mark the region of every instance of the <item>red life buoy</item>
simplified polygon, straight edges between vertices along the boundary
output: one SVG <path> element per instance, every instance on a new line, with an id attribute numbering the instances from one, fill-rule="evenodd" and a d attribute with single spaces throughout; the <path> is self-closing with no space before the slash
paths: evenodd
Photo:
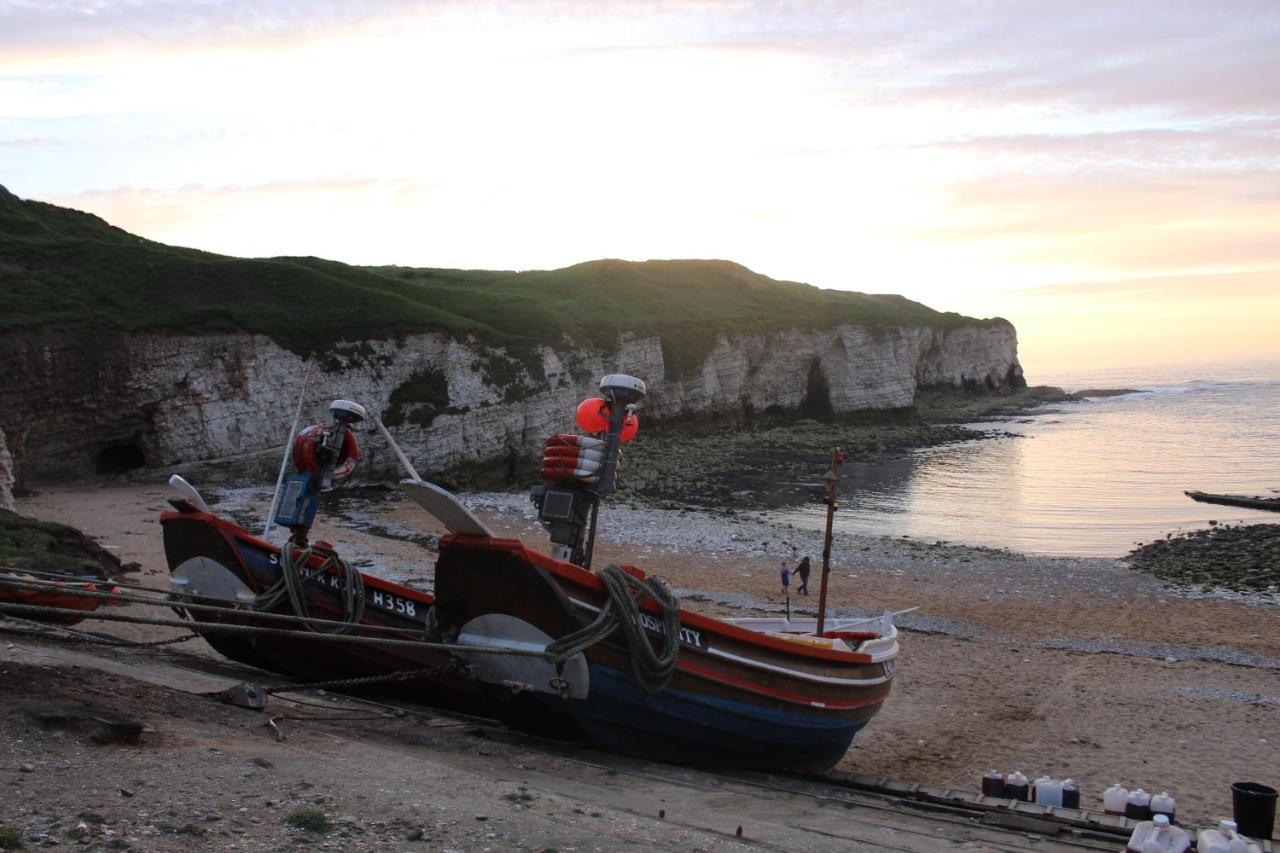
<path id="1" fill-rule="evenodd" d="M 311 425 L 298 433 L 294 440 L 292 451 L 293 466 L 299 473 L 316 474 L 320 472 L 320 464 L 317 454 L 317 450 L 327 432 L 333 428 L 330 423 Z M 359 456 L 358 442 L 354 434 L 348 429 L 344 434 L 343 444 L 333 475 L 334 481 L 345 478 L 353 472 Z"/>

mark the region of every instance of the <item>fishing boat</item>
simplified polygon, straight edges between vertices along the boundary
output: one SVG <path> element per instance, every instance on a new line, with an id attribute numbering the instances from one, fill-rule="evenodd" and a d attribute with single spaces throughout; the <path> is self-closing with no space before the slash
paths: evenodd
<path id="1" fill-rule="evenodd" d="M 233 609 L 211 615 L 192 611 L 197 626 L 260 625 L 267 615 L 325 619 L 324 631 L 341 622 L 357 638 L 374 628 L 408 642 L 393 647 L 328 644 L 319 652 L 309 637 L 221 637 L 210 634 L 210 643 L 232 658 L 303 677 L 324 678 L 418 672 L 411 683 L 431 698 L 465 703 L 529 730 L 578 733 L 601 748 L 669 761 L 762 768 L 827 769 L 841 760 L 855 734 L 879 711 L 890 691 L 898 645 L 891 615 L 825 624 L 784 619 L 720 619 L 687 610 L 661 581 L 630 565 L 590 569 L 600 499 L 616 484 L 619 445 L 637 432 L 635 405 L 645 395 L 642 381 L 615 373 L 601 381 L 602 396 L 583 401 L 577 422 L 589 435 L 554 435 L 543 450 L 543 484 L 533 491 L 540 519 L 551 535 L 552 553 L 544 554 L 515 539 L 498 537 L 446 491 L 413 475 L 400 483 L 405 494 L 441 521 L 449 532 L 440 539 L 433 594 L 355 573 L 326 545 L 305 543 L 310 509 L 299 503 L 315 482 L 299 482 L 279 500 L 277 517 L 297 525 L 290 541 L 279 547 L 214 514 L 185 482 L 171 483 L 181 492 L 162 518 L 166 551 L 176 589 L 185 601 L 230 601 Z M 345 440 L 328 435 L 320 443 L 339 449 Z"/>
<path id="2" fill-rule="evenodd" d="M 467 695 L 470 682 L 460 675 L 455 657 L 420 642 L 428 635 L 433 598 L 431 593 L 363 574 L 348 565 L 327 542 L 275 544 L 214 512 L 190 484 L 176 475 L 169 480 L 171 510 L 160 515 L 175 607 L 216 651 L 235 661 L 309 681 L 385 677 L 396 672 L 413 674 L 399 680 L 425 700 L 451 704 Z"/>
<path id="3" fill-rule="evenodd" d="M 0 613 L 53 625 L 68 626 L 76 624 L 92 615 L 103 604 L 115 604 L 114 600 L 96 595 L 100 592 L 120 592 L 107 578 L 85 578 L 77 576 L 13 570 L 0 573 Z M 21 605 L 7 608 L 3 605 Z M 26 608 L 41 608 L 32 611 Z"/>

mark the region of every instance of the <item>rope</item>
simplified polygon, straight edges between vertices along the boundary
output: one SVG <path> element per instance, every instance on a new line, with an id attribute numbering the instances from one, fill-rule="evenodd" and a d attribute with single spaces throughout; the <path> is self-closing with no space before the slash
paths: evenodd
<path id="1" fill-rule="evenodd" d="M 447 674 L 457 669 L 456 664 L 449 664 L 410 670 L 403 670 L 381 675 L 349 678 L 299 684 L 283 684 L 261 688 L 264 693 L 271 694 L 323 689 L 340 689 L 378 683 L 410 680 L 416 678 Z"/>
<path id="2" fill-rule="evenodd" d="M 0 588 L 27 589 L 35 591 L 55 591 L 61 594 L 107 601 L 113 603 L 127 602 L 165 607 L 177 610 L 218 614 L 243 613 L 242 609 L 221 604 L 201 604 L 196 601 L 221 601 L 221 599 L 183 594 L 170 595 L 148 587 L 123 587 L 129 589 L 135 589 L 151 594 L 146 596 L 138 596 L 121 593 L 52 586 L 40 581 L 26 581 L 0 578 Z M 308 620 L 282 613 L 256 612 L 254 618 L 288 624 L 293 623 L 303 624 Z M 404 628 L 363 624 L 359 628 L 364 634 L 384 633 L 402 637 L 409 631 Z M 82 613 L 86 619 L 101 619 L 100 611 L 76 611 L 68 609 L 56 611 L 64 614 Z M 325 621 L 313 617 L 312 621 L 321 623 Z M 343 623 L 333 622 L 336 628 Z"/>
<path id="3" fill-rule="evenodd" d="M 304 549 L 296 559 L 292 554 L 293 548 L 286 544 L 280 551 L 281 580 L 258 596 L 254 603 L 255 610 L 271 610 L 287 595 L 295 614 L 301 618 L 306 629 L 319 633 L 346 633 L 362 620 L 366 602 L 363 577 L 359 571 L 350 567 L 335 553 L 331 552 L 321 565 L 313 571 L 306 567 L 315 550 L 311 548 Z M 321 620 L 311 617 L 303 582 L 329 573 L 337 574 L 344 578 L 343 591 L 343 623 L 335 626 L 331 620 Z"/>
<path id="4" fill-rule="evenodd" d="M 640 582 L 615 565 L 610 565 L 599 573 L 609 595 L 595 621 L 547 645 L 546 654 L 551 662 L 559 664 L 622 631 L 636 681 L 651 693 L 661 692 L 668 685 L 675 672 L 679 654 L 679 600 L 660 579 L 652 578 Z M 663 649 L 660 655 L 655 652 L 641 620 L 638 603 L 646 594 L 654 599 L 660 607 L 663 626 Z"/>
<path id="5" fill-rule="evenodd" d="M 503 646 L 474 646 L 374 636 L 359 636 L 327 631 L 320 632 L 270 628 L 226 623 L 202 622 L 199 628 L 201 634 L 217 633 L 305 638 L 329 642 L 409 647 L 475 654 L 504 654 L 516 656 L 546 658 L 545 651 Z M 95 612 L 86 617 L 92 620 L 173 627 L 192 628 L 191 621 L 184 619 L 155 619 L 99 612 Z M 40 613 L 62 615 L 69 613 L 81 614 L 85 611 L 70 611 L 66 609 L 4 602 L 0 602 L 0 614 L 9 612 Z M 223 612 L 243 618 L 246 612 L 232 608 L 224 608 Z M 342 627 L 344 623 L 328 622 L 334 626 Z M 253 614 L 253 619 L 270 614 Z M 323 624 L 329 620 L 312 620 Z"/>
<path id="6" fill-rule="evenodd" d="M 192 633 L 168 639 L 149 641 L 129 641 L 116 638 L 100 636 L 74 629 L 67 626 L 34 621 L 0 613 L 0 629 L 38 637 L 56 636 L 60 639 L 115 648 L 157 648 L 189 641 L 200 637 L 200 634 Z M 14 628 L 25 628 L 27 631 L 18 631 Z"/>

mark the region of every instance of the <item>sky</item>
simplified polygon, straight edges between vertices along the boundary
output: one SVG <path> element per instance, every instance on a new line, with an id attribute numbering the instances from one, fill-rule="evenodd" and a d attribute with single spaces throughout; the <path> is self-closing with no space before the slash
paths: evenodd
<path id="1" fill-rule="evenodd" d="M 394 0 L 0 0 L 0 183 L 20 196 L 86 210 L 148 239 L 240 256 L 314 255 L 352 263 L 491 269 L 550 269 L 599 258 L 724 258 L 774 278 L 871 293 L 900 293 L 941 310 L 1007 318 L 1017 326 L 1026 375 L 1101 367 L 1280 357 L 1280 4 L 1274 0 L 1170 0 L 791 2 L 398 2 Z"/>

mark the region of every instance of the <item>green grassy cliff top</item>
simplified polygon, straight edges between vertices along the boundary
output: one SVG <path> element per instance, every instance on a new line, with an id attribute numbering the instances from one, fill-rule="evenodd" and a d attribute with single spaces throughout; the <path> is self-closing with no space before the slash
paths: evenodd
<path id="1" fill-rule="evenodd" d="M 296 353 L 323 352 L 338 341 L 385 339 L 416 332 L 440 331 L 522 349 L 535 342 L 559 344 L 563 338 L 611 348 L 621 332 L 661 336 L 669 356 L 688 367 L 709 349 L 716 331 L 768 331 L 789 328 L 829 328 L 841 324 L 953 327 L 979 322 L 953 313 L 941 313 L 902 297 L 829 290 L 761 276 L 733 262 L 716 260 L 592 261 L 557 270 L 524 272 L 393 267 L 358 267 L 315 258 L 242 259 L 160 244 L 127 233 L 90 214 L 18 198 L 0 186 L 0 331 L 46 328 L 84 328 L 187 333 L 241 331 L 266 334 Z"/>

